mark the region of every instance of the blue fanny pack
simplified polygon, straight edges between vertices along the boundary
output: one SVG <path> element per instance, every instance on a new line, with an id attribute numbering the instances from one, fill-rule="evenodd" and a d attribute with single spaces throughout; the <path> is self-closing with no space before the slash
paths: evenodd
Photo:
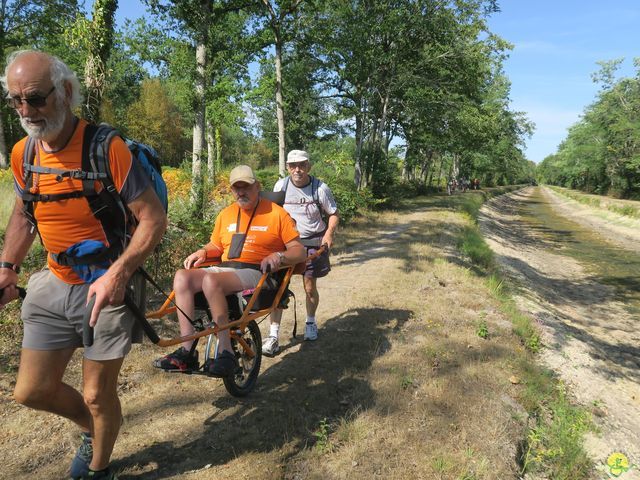
<path id="1" fill-rule="evenodd" d="M 92 284 L 106 272 L 110 265 L 110 261 L 105 261 L 93 264 L 82 264 L 82 257 L 93 257 L 107 250 L 106 245 L 99 241 L 93 240 L 84 240 L 73 245 L 65 251 L 66 257 L 76 260 L 68 263 L 76 274 L 86 283 Z"/>

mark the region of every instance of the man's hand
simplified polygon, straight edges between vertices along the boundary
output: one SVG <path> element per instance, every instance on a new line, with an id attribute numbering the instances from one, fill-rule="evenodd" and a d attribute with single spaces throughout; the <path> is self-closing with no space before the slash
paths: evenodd
<path id="1" fill-rule="evenodd" d="M 15 299 L 18 298 L 18 291 L 16 286 L 18 277 L 14 270 L 2 268 L 4 269 L 0 269 L 0 290 L 2 290 L 2 294 L 0 296 L 0 308 L 3 308 L 6 304 Z"/>
<path id="2" fill-rule="evenodd" d="M 266 273 L 269 267 L 272 272 L 278 270 L 282 264 L 282 259 L 284 254 L 281 252 L 276 252 L 271 254 L 264 258 L 261 262 L 261 272 Z"/>
<path id="3" fill-rule="evenodd" d="M 190 255 L 185 259 L 183 264 L 185 269 L 189 269 L 197 267 L 206 261 L 207 255 L 207 251 L 204 249 L 200 249 Z"/>
<path id="4" fill-rule="evenodd" d="M 321 245 L 325 245 L 327 246 L 327 250 L 330 250 L 333 242 L 333 235 L 325 234 L 322 239 Z"/>
<path id="5" fill-rule="evenodd" d="M 90 322 L 89 323 L 91 327 L 95 327 L 101 310 L 108 305 L 119 305 L 123 303 L 126 286 L 128 279 L 117 272 L 112 272 L 112 267 L 101 277 L 92 284 L 89 288 L 87 296 L 87 305 L 94 294 L 96 298 L 91 314 Z"/>

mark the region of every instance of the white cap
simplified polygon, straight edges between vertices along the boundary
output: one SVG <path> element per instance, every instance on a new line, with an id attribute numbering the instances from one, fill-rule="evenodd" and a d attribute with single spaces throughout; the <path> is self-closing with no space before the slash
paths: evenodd
<path id="1" fill-rule="evenodd" d="M 300 150 L 291 150 L 288 154 L 286 163 L 295 163 L 300 162 L 309 161 L 309 155 L 306 151 Z"/>

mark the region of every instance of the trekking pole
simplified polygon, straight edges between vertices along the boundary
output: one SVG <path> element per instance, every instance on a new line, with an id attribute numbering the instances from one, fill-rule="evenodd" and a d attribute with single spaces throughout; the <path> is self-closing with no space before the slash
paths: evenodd
<path id="1" fill-rule="evenodd" d="M 147 320 L 144 313 L 140 309 L 132 298 L 129 291 L 125 291 L 124 303 L 131 311 L 136 320 L 140 325 L 149 339 L 155 344 L 159 344 L 160 338 Z M 92 310 L 95 303 L 95 294 L 90 300 L 87 306 L 83 319 L 83 326 L 82 330 L 83 334 L 83 344 L 85 347 L 89 347 L 93 345 L 94 335 L 94 328 L 89 325 Z"/>
<path id="2" fill-rule="evenodd" d="M 19 296 L 19 298 L 24 299 L 26 295 L 26 289 L 25 289 L 22 287 L 17 286 L 16 288 L 17 288 Z M 4 292 L 4 288 L 0 288 L 0 297 L 2 296 Z"/>

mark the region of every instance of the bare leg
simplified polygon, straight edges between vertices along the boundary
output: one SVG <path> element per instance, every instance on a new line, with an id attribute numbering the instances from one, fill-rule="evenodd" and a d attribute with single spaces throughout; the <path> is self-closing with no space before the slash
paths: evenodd
<path id="1" fill-rule="evenodd" d="M 275 324 L 280 325 L 283 312 L 283 310 L 279 308 L 277 308 L 271 313 L 270 320 L 270 324 Z"/>
<path id="2" fill-rule="evenodd" d="M 318 307 L 319 303 L 319 294 L 316 283 L 317 279 L 312 277 L 303 276 L 303 282 L 306 295 L 306 303 L 307 317 L 315 317 L 316 311 Z"/>
<path id="3" fill-rule="evenodd" d="M 75 423 L 85 432 L 91 431 L 91 415 L 85 403 L 82 395 L 72 387 L 62 382 L 62 377 L 75 348 L 69 348 L 60 350 L 46 351 L 22 349 L 19 369 L 13 398 L 19 403 L 28 407 L 53 413 L 69 419 Z"/>
<path id="4" fill-rule="evenodd" d="M 113 447 L 119 432 L 122 417 L 120 401 L 117 395 L 117 381 L 123 358 L 113 360 L 99 361 L 90 360 L 85 358 L 83 365 L 84 387 L 84 401 L 91 415 L 93 425 L 92 432 L 93 456 L 90 466 L 91 470 L 101 470 L 108 466 Z"/>
<path id="5" fill-rule="evenodd" d="M 176 303 L 192 320 L 195 312 L 194 295 L 202 290 L 203 280 L 209 272 L 203 269 L 193 269 L 189 270 L 181 269 L 176 274 L 174 278 L 174 290 Z M 195 331 L 192 325 L 183 313 L 178 310 L 177 314 L 179 322 L 181 336 L 191 335 Z M 181 345 L 188 350 L 191 348 L 193 341 L 187 341 Z"/>
<path id="6" fill-rule="evenodd" d="M 243 286 L 240 280 L 236 274 L 232 272 L 222 272 L 214 273 L 208 272 L 202 282 L 202 290 L 207 300 L 214 321 L 220 328 L 228 324 L 228 306 L 225 296 L 242 290 Z M 218 333 L 218 339 L 221 350 L 219 353 L 225 350 L 231 352 L 232 350 L 228 328 Z"/>

